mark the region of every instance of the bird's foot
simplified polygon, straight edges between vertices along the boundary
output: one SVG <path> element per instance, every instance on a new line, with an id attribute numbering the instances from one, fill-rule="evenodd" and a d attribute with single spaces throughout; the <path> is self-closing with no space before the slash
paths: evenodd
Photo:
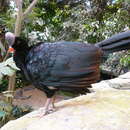
<path id="1" fill-rule="evenodd" d="M 47 110 L 46 110 L 43 108 L 41 108 L 36 116 L 37 117 L 41 118 L 56 111 L 56 109 L 54 108 L 50 108 Z"/>
<path id="2" fill-rule="evenodd" d="M 47 110 L 46 110 L 44 115 L 47 115 L 52 113 L 56 111 L 54 108 L 52 108 Z"/>
<path id="3" fill-rule="evenodd" d="M 54 103 L 54 99 L 52 98 L 47 98 L 47 100 L 44 106 L 44 108 L 41 108 L 38 113 L 38 116 L 36 116 L 41 118 L 44 117 L 44 116 L 49 114 L 55 111 L 56 111 Z M 51 102 L 51 106 L 50 104 Z"/>

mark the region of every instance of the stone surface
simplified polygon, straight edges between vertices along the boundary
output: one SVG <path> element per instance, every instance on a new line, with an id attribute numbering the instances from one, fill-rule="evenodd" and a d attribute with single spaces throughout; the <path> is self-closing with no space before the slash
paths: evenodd
<path id="1" fill-rule="evenodd" d="M 130 72 L 128 72 L 124 74 L 119 76 L 119 77 L 109 80 L 105 80 L 98 83 L 92 85 L 93 89 L 92 87 L 93 90 L 101 91 L 108 88 L 124 89 L 129 89 L 130 91 Z"/>
<path id="2" fill-rule="evenodd" d="M 57 108 L 56 112 L 53 113 L 45 116 L 41 118 L 35 116 L 37 115 L 37 114 L 40 110 L 35 111 L 24 116 L 16 120 L 8 122 L 6 125 L 1 128 L 1 130 L 72 130 L 70 129 L 77 130 L 130 130 L 130 88 L 129 90 L 130 82 L 130 72 L 127 73 L 127 74 L 120 76 L 117 78 L 110 80 L 103 81 L 99 83 L 93 84 L 93 88 L 94 92 L 90 94 L 79 96 L 79 97 L 64 101 L 62 101 L 56 104 Z M 121 91 L 120 87 L 115 87 L 120 89 L 117 89 L 113 88 L 115 84 L 115 82 L 117 86 L 123 86 L 125 83 L 124 87 L 127 86 L 127 89 Z M 110 85 L 110 83 L 113 84 L 114 82 L 114 85 Z"/>

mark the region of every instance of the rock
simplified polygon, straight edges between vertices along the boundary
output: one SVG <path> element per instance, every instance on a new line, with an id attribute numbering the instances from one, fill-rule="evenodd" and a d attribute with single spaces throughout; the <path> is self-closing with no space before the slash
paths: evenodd
<path id="1" fill-rule="evenodd" d="M 119 78 L 126 79 L 130 79 L 130 72 L 128 72 L 124 74 L 119 76 Z"/>
<path id="2" fill-rule="evenodd" d="M 109 80 L 105 80 L 95 84 L 92 84 L 92 89 L 96 91 L 100 91 L 106 89 L 110 88 L 109 89 L 115 88 L 118 89 L 130 89 L 130 72 L 128 72 L 124 74 L 119 76 L 119 77 Z"/>
<path id="3" fill-rule="evenodd" d="M 6 125 L 1 128 L 1 130 L 72 130 L 70 129 L 77 130 L 130 130 L 130 89 L 126 90 L 122 90 L 113 88 L 110 86 L 109 81 L 111 84 L 115 83 L 120 85 L 127 84 L 127 86 L 130 86 L 130 78 L 127 78 L 130 73 L 129 71 L 127 74 L 120 76 L 117 78 L 110 80 L 100 82 L 92 85 L 95 92 L 85 95 L 80 96 L 75 98 L 64 101 L 62 101 L 56 104 L 57 108 L 57 111 L 41 118 L 36 117 L 37 114 L 40 110 L 35 111 L 28 114 L 18 119 L 13 121 L 9 121 Z M 119 78 L 123 80 L 120 82 Z"/>

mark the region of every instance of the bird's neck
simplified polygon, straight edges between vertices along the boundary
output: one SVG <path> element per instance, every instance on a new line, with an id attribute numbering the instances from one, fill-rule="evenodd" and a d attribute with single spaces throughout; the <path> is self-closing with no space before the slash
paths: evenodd
<path id="1" fill-rule="evenodd" d="M 16 58 L 17 59 L 16 61 L 17 63 L 17 60 L 20 61 L 24 64 L 25 62 L 25 60 L 31 48 L 31 47 L 28 46 L 28 40 L 20 38 L 21 37 L 16 37 L 15 40 L 15 42 L 13 46 L 12 46 L 15 50 L 15 55 L 14 55 Z"/>
<path id="2" fill-rule="evenodd" d="M 25 63 L 26 58 L 29 52 L 29 50 L 25 49 L 24 50 L 18 51 L 16 49 L 15 55 L 19 60 L 20 61 L 23 63 Z"/>
<path id="3" fill-rule="evenodd" d="M 28 40 L 20 38 L 21 37 L 16 37 L 14 45 L 12 47 L 15 49 L 14 60 L 18 68 L 20 68 L 24 74 L 27 80 L 30 81 L 29 75 L 27 70 L 26 65 L 27 64 L 26 61 L 26 57 L 27 57 L 29 52 L 31 48 L 31 47 L 28 46 Z"/>
<path id="4" fill-rule="evenodd" d="M 29 50 L 27 50 L 21 51 L 23 50 L 19 51 L 16 50 L 16 51 L 14 55 L 14 60 L 16 64 L 17 67 L 20 68 L 28 81 L 31 81 L 29 77 L 29 75 L 26 68 L 26 58 L 28 54 Z"/>

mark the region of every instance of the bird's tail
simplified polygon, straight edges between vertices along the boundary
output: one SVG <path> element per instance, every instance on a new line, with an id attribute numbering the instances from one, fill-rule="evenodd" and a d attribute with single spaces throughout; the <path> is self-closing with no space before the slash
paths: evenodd
<path id="1" fill-rule="evenodd" d="M 95 46 L 96 46 L 102 49 L 103 52 L 108 53 L 119 51 L 123 50 L 127 50 L 130 49 L 130 31 L 126 31 L 126 32 L 119 33 L 115 35 L 114 35 L 111 37 L 107 39 L 95 44 Z"/>

